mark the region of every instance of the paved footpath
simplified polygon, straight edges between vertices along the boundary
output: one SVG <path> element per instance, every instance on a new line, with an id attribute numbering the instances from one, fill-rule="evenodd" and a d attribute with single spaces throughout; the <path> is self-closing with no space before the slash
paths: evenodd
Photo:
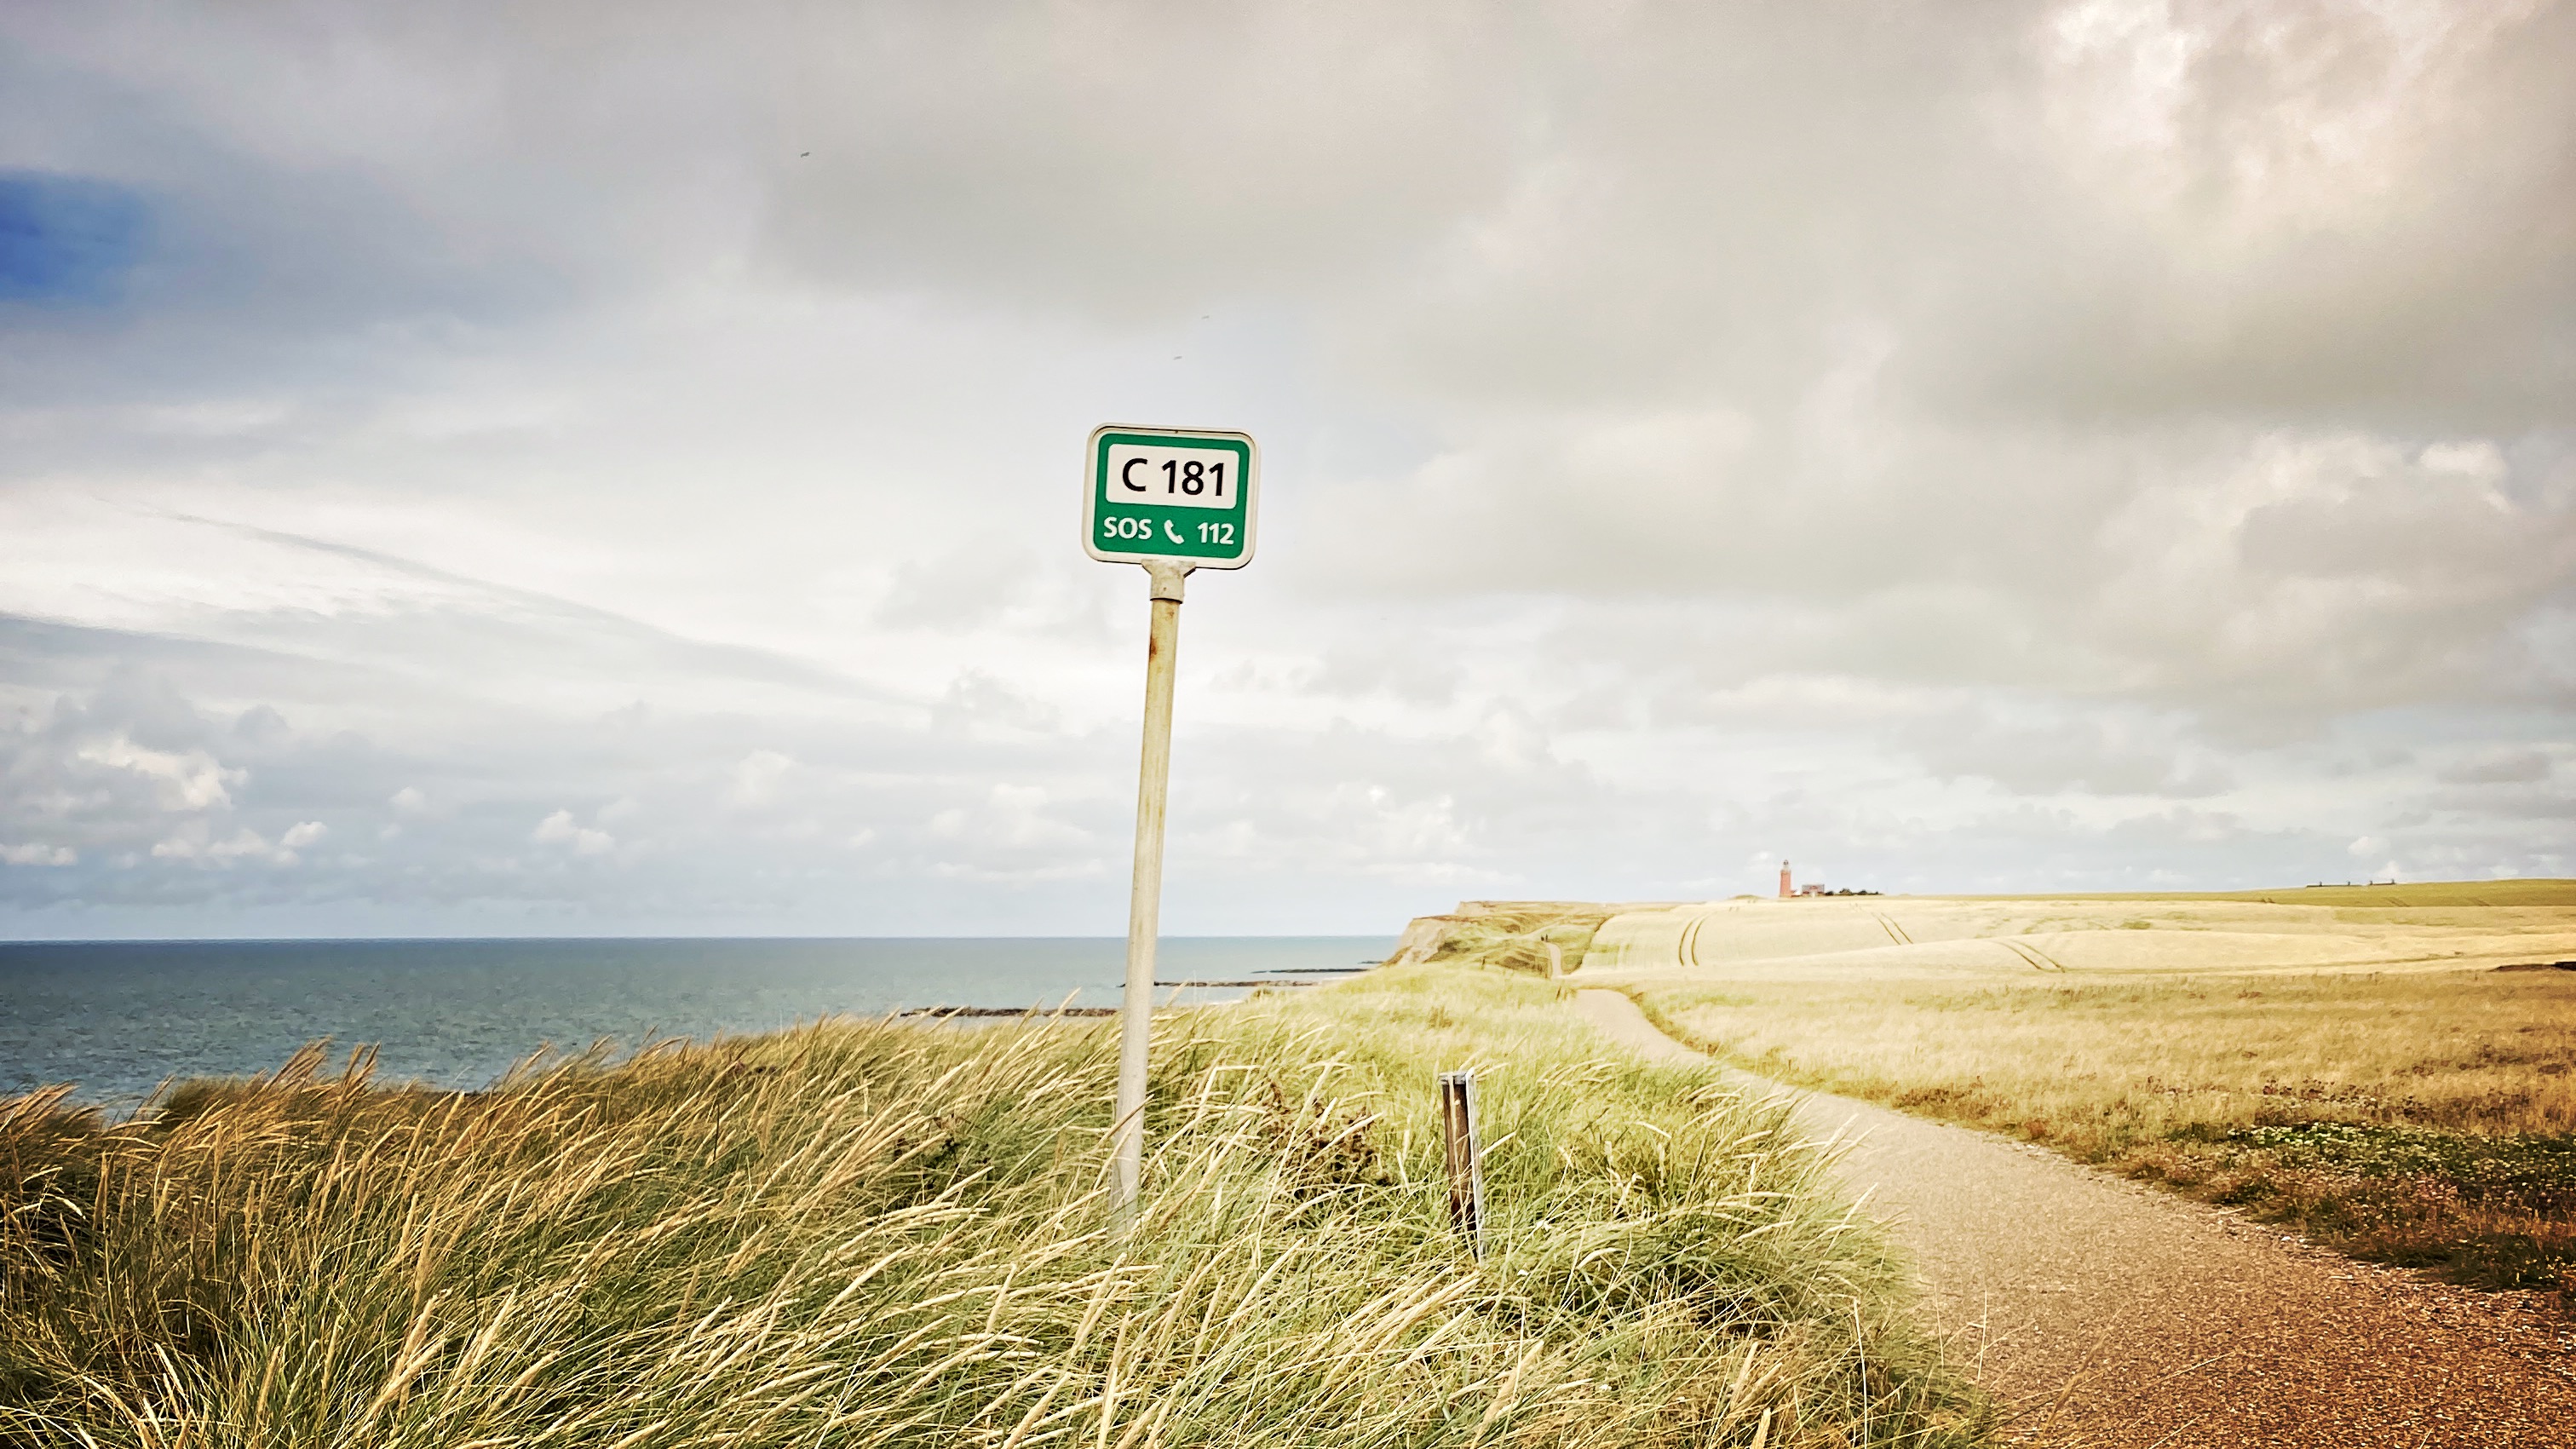
<path id="1" fill-rule="evenodd" d="M 2242 1217 L 2081 1166 L 2035 1147 L 1833 1096 L 1795 1092 L 1797 1121 L 1811 1133 L 1859 1138 L 1841 1166 L 1848 1185 L 1916 1259 L 1939 1327 L 2009 1412 L 2005 1442 L 2108 1449 L 2189 1449 L 2193 1446 L 2393 1446 L 2576 1446 L 2576 1326 L 2538 1295 L 2479 1293 L 2308 1247 Z M 1654 1058 L 1701 1057 L 1660 1033 L 1623 993 L 1583 989 L 1575 1009 L 1617 1041 Z"/>

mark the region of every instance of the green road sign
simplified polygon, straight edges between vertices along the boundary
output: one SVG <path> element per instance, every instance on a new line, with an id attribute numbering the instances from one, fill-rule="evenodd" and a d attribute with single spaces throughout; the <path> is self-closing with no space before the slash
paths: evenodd
<path id="1" fill-rule="evenodd" d="M 1252 438 L 1241 432 L 1112 427 L 1099 427 L 1089 439 L 1084 532 L 1086 553 L 1101 561 L 1136 563 L 1170 560 L 1201 568 L 1238 568 L 1249 562 L 1254 548 L 1258 455 Z"/>

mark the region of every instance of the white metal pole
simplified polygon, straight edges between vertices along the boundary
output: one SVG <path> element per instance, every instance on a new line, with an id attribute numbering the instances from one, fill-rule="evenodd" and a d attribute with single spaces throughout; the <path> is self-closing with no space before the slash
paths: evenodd
<path id="1" fill-rule="evenodd" d="M 1159 913 L 1179 611 L 1190 566 L 1166 562 L 1148 563 L 1151 615 L 1125 984 L 1120 1021 L 1120 1057 L 1113 1126 L 1116 1200 L 1123 1207 L 1134 1205 L 1140 1186 L 1144 1136 L 1143 1123 Z"/>

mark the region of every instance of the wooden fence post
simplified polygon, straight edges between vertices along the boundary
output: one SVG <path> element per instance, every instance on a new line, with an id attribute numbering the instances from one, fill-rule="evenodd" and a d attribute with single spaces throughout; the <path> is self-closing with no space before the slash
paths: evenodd
<path id="1" fill-rule="evenodd" d="M 1468 1238 L 1472 1256 L 1481 1259 L 1484 1212 L 1481 1167 L 1477 1135 L 1473 1070 L 1441 1073 L 1438 1079 L 1442 1117 L 1445 1158 L 1452 1221 Z"/>

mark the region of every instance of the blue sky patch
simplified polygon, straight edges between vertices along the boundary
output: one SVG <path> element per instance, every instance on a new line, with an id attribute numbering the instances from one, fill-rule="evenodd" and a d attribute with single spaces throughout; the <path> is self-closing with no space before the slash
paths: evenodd
<path id="1" fill-rule="evenodd" d="M 0 301 L 93 305 L 111 301 L 139 256 L 147 210 L 139 194 L 118 184 L 90 178 L 24 170 L 0 170 Z"/>

